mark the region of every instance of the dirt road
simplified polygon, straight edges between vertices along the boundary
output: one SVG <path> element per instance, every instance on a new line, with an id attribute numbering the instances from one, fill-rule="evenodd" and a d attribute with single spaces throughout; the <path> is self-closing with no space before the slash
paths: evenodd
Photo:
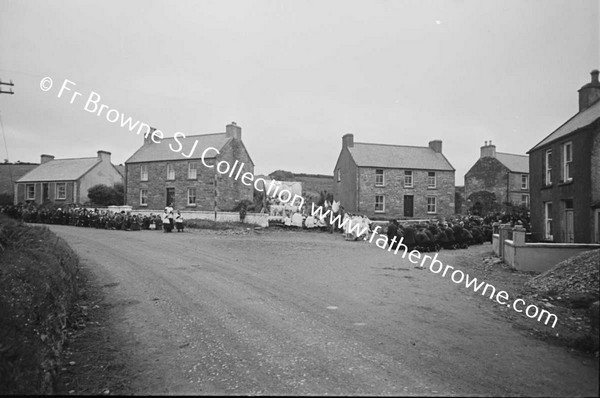
<path id="1" fill-rule="evenodd" d="M 111 339 L 125 359 L 129 394 L 241 394 L 510 395 L 553 396 L 596 395 L 598 391 L 598 361 L 537 340 L 518 329 L 492 311 L 489 299 L 477 297 L 440 275 L 412 268 L 408 262 L 365 242 L 347 242 L 339 235 L 277 231 L 226 236 L 210 231 L 165 234 L 157 231 L 125 232 L 51 225 L 52 230 L 67 240 L 102 286 L 110 306 Z M 441 252 L 441 261 L 460 268 L 460 259 L 467 251 Z M 483 256 L 491 250 L 489 245 L 470 248 L 469 255 Z"/>

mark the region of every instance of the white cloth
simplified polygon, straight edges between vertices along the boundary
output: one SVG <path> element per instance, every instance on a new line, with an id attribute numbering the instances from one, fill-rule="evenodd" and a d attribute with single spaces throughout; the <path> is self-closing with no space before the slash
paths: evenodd
<path id="1" fill-rule="evenodd" d="M 291 225 L 294 226 L 298 227 L 302 227 L 303 222 L 303 218 L 301 214 L 299 213 L 294 213 L 291 218 Z"/>

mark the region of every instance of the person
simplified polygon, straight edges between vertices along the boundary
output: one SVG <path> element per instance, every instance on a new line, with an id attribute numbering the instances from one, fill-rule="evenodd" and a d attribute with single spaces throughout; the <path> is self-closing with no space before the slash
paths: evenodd
<path id="1" fill-rule="evenodd" d="M 246 207 L 246 203 L 244 202 L 242 202 L 239 212 L 240 220 L 241 223 L 244 223 L 244 221 L 246 214 L 247 210 Z"/>
<path id="2" fill-rule="evenodd" d="M 166 207 L 166 209 L 168 212 L 168 221 L 170 224 L 170 230 L 171 232 L 174 228 L 174 212 L 173 203 L 172 203 Z"/>
<path id="3" fill-rule="evenodd" d="M 168 207 L 166 207 L 163 214 L 163 224 L 164 232 L 170 232 L 172 231 L 172 227 L 169 216 L 172 216 L 172 213 L 169 212 Z"/>
<path id="4" fill-rule="evenodd" d="M 175 222 L 177 230 L 177 232 L 183 232 L 184 227 L 183 222 L 183 218 L 179 210 L 177 210 L 175 218 Z"/>

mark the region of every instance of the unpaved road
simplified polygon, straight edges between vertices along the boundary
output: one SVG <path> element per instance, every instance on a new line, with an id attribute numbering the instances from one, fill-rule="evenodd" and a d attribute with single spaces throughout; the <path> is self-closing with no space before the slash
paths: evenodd
<path id="1" fill-rule="evenodd" d="M 412 268 L 407 261 L 365 242 L 345 242 L 340 235 L 278 231 L 227 236 L 210 231 L 165 234 L 157 231 L 125 232 L 63 226 L 49 227 L 70 244 L 103 287 L 110 307 L 111 340 L 117 343 L 130 376 L 127 394 L 214 394 L 457 395 L 597 396 L 598 392 L 598 361 L 540 341 L 517 329 L 492 310 L 489 299 L 477 297 L 442 276 Z M 439 259 L 460 269 L 460 259 L 467 251 L 441 252 Z M 482 256 L 490 252 L 490 245 L 469 248 L 468 255 Z"/>

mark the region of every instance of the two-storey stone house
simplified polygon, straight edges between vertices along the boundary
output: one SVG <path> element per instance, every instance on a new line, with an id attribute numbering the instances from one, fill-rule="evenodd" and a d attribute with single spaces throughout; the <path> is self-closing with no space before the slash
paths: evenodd
<path id="1" fill-rule="evenodd" d="M 336 200 L 340 200 L 346 211 L 364 214 L 371 218 L 390 219 L 397 218 L 414 219 L 452 216 L 455 211 L 455 170 L 442 153 L 442 141 L 438 140 L 431 141 L 427 147 L 423 147 L 366 143 L 355 143 L 353 134 L 347 134 L 342 137 L 342 147 L 334 171 L 334 195 Z"/>
<path id="2" fill-rule="evenodd" d="M 146 209 L 159 210 L 172 203 L 176 209 L 212 211 L 216 210 L 225 211 L 231 210 L 242 200 L 253 200 L 253 187 L 242 183 L 242 179 L 236 177 L 241 168 L 241 174 L 247 172 L 254 173 L 254 164 L 241 139 L 241 127 L 232 123 L 226 126 L 226 132 L 159 139 L 153 139 L 151 133 L 145 136 L 144 143 L 125 163 L 126 203 L 134 209 Z M 233 170 L 224 173 L 227 167 Z"/>
<path id="3" fill-rule="evenodd" d="M 536 145 L 528 152 L 531 172 L 531 212 L 532 238 L 537 241 L 543 241 L 585 243 L 600 243 L 600 93 L 599 70 L 593 70 L 591 82 L 583 86 L 579 91 L 579 111 L 562 125 Z"/>
<path id="4" fill-rule="evenodd" d="M 507 204 L 514 205 L 522 205 L 528 208 L 530 204 L 529 183 L 529 160 L 527 155 L 512 154 L 496 152 L 496 146 L 490 142 L 481 147 L 480 157 L 464 176 L 465 197 L 467 201 L 467 207 L 475 214 L 481 214 L 491 210 L 499 210 L 505 208 Z"/>

